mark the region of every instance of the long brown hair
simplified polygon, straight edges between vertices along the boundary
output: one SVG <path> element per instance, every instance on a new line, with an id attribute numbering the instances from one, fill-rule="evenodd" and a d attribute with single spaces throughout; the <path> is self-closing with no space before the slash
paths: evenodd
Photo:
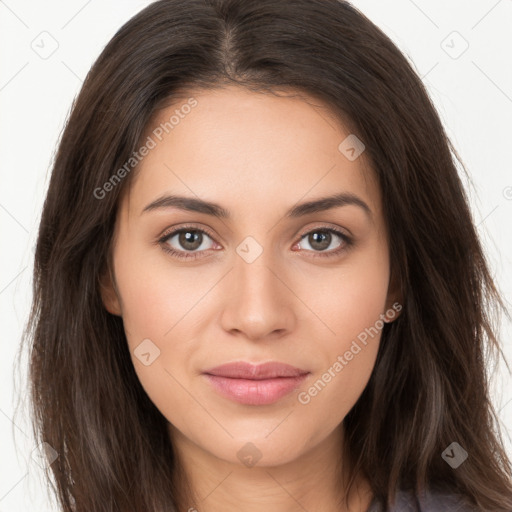
<path id="1" fill-rule="evenodd" d="M 121 318 L 107 313 L 100 298 L 100 276 L 109 267 L 114 224 L 121 195 L 134 176 L 129 171 L 99 199 L 97 193 L 131 157 L 156 109 L 189 91 L 237 84 L 256 92 L 294 90 L 324 102 L 365 145 L 365 152 L 381 189 L 386 224 L 390 229 L 391 271 L 402 287 L 403 307 L 400 317 L 384 327 L 376 363 L 367 387 L 344 420 L 352 477 L 361 471 L 369 481 L 376 499 L 384 505 L 393 501 L 397 489 L 439 488 L 459 493 L 485 511 L 512 511 L 511 464 L 503 447 L 498 419 L 489 398 L 488 362 L 501 351 L 497 338 L 499 313 L 506 310 L 489 271 L 457 169 L 462 162 L 450 142 L 420 78 L 390 39 L 347 1 L 328 0 L 160 0 L 141 11 L 117 32 L 92 67 L 75 101 L 56 154 L 40 224 L 35 255 L 32 308 L 24 336 L 31 343 L 29 372 L 34 431 L 39 441 L 48 443 L 59 454 L 46 474 L 64 511 L 125 511 L 149 512 L 178 510 L 180 466 L 168 436 L 167 421 L 146 395 L 133 369 Z M 468 459 L 455 470 L 440 455 L 454 441 L 470 453 Z"/>

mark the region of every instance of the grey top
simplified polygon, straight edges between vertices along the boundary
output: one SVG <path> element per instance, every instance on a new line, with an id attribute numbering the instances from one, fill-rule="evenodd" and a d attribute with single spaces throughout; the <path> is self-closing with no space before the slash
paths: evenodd
<path id="1" fill-rule="evenodd" d="M 468 504 L 464 497 L 459 495 L 431 491 L 420 497 L 416 496 L 412 491 L 398 491 L 394 505 L 390 508 L 390 512 L 479 512 L 477 508 Z M 371 504 L 367 512 L 382 512 L 383 508 L 374 499 Z"/>

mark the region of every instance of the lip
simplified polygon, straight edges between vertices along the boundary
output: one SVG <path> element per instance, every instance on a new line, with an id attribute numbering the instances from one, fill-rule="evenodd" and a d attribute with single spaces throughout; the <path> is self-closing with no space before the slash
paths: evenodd
<path id="1" fill-rule="evenodd" d="M 255 365 L 247 362 L 239 361 L 218 366 L 202 372 L 214 389 L 222 395 L 236 402 L 248 405 L 264 405 L 274 403 L 299 387 L 310 372 L 284 363 L 272 362 Z"/>

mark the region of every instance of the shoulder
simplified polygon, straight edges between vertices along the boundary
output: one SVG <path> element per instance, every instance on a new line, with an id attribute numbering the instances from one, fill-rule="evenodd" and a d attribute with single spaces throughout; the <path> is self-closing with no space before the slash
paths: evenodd
<path id="1" fill-rule="evenodd" d="M 420 495 L 417 495 L 411 491 L 399 490 L 396 495 L 396 499 L 393 505 L 388 512 L 479 512 L 477 508 L 469 503 L 465 497 L 454 493 L 443 491 L 430 490 Z M 382 512 L 384 509 L 373 500 L 367 512 Z"/>
<path id="2" fill-rule="evenodd" d="M 453 493 L 437 491 L 431 491 L 417 498 L 420 505 L 419 511 L 424 512 L 434 512 L 442 510 L 448 512 L 479 512 L 475 506 L 470 504 L 469 500 L 465 497 L 461 495 Z"/>

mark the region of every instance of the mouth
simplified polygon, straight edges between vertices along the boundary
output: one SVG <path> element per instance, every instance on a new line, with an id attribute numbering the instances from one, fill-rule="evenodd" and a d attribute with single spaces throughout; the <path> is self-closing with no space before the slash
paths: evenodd
<path id="1" fill-rule="evenodd" d="M 223 396 L 233 401 L 248 405 L 265 405 L 274 403 L 298 388 L 311 372 L 283 363 L 272 362 L 256 365 L 244 362 L 234 362 L 215 367 L 204 371 L 203 374 L 215 390 Z"/>

